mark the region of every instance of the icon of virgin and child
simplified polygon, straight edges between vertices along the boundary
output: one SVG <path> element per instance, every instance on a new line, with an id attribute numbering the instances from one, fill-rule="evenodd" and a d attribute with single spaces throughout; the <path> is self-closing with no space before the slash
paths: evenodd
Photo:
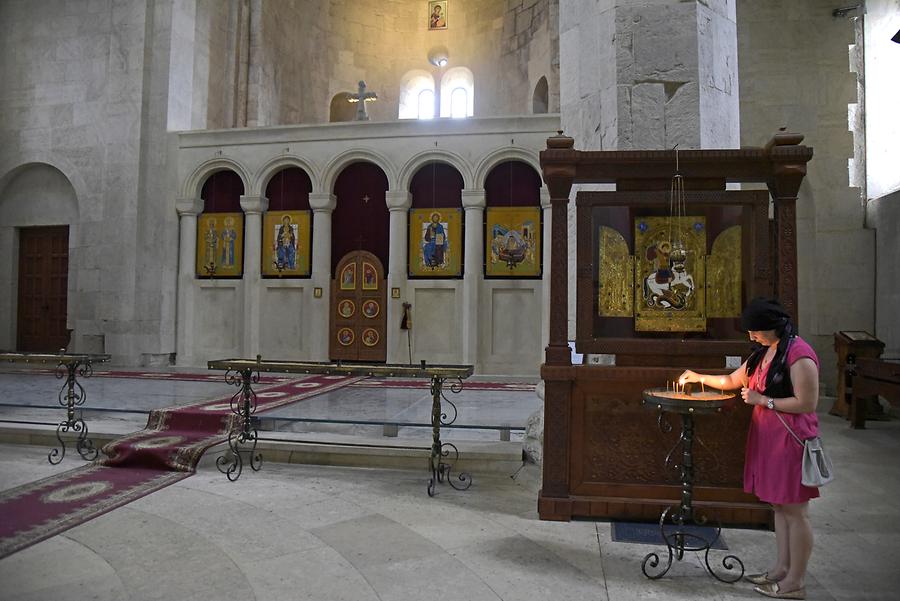
<path id="1" fill-rule="evenodd" d="M 289 215 L 283 215 L 281 224 L 277 226 L 274 247 L 273 249 L 275 253 L 274 260 L 275 267 L 279 270 L 292 270 L 296 269 L 297 244 L 297 235 L 298 225 L 293 223 Z"/>

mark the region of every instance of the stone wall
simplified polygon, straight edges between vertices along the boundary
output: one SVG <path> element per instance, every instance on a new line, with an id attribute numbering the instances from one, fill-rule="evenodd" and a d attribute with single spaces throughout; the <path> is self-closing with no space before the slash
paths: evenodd
<path id="1" fill-rule="evenodd" d="M 532 90 L 542 76 L 548 77 L 550 113 L 558 110 L 557 0 L 453 0 L 448 7 L 447 30 L 428 31 L 427 3 L 416 0 L 333 0 L 327 3 L 316 0 L 288 0 L 276 2 L 257 0 L 252 1 L 249 63 L 248 126 L 328 122 L 330 100 L 340 92 L 355 92 L 358 80 L 366 80 L 369 90 L 378 93 L 378 101 L 367 106 L 371 120 L 393 120 L 398 117 L 401 77 L 410 70 L 421 69 L 433 75 L 438 89 L 443 70 L 428 63 L 429 51 L 437 47 L 446 48 L 450 59 L 445 69 L 462 66 L 472 70 L 475 81 L 475 117 L 530 114 Z"/>
<path id="2" fill-rule="evenodd" d="M 900 113 L 898 109 L 898 92 L 897 67 L 900 62 L 900 45 L 890 40 L 900 29 L 900 0 L 871 0 L 866 3 L 865 27 L 865 137 L 867 212 L 867 226 L 875 229 L 876 246 L 875 335 L 886 343 L 885 357 L 900 358 L 900 322 L 894 309 L 900 302 L 900 223 L 900 175 L 897 140 L 900 135 Z"/>
<path id="3" fill-rule="evenodd" d="M 248 106 L 247 126 L 261 126 L 285 124 L 326 122 L 328 118 L 328 97 L 329 54 L 321 50 L 327 47 L 329 15 L 328 4 L 317 0 L 280 0 L 276 2 L 256 1 L 252 3 Z"/>
<path id="4" fill-rule="evenodd" d="M 900 190 L 870 201 L 867 206 L 867 224 L 875 230 L 876 249 L 875 320 L 874 334 L 885 343 L 884 358 L 900 359 L 900 324 L 895 307 L 900 306 L 900 250 Z"/>
<path id="5" fill-rule="evenodd" d="M 70 350 L 110 352 L 122 363 L 156 362 L 167 357 L 174 345 L 174 276 L 177 227 L 167 166 L 167 126 L 180 127 L 192 124 L 192 65 L 182 55 L 193 51 L 193 3 L 105 0 L 79 3 L 44 0 L 0 3 L 0 38 L 4 83 L 0 97 L 0 138 L 8 142 L 0 146 L 0 206 L 3 246 L 15 250 L 15 228 L 30 225 L 70 225 L 70 267 L 67 326 L 75 331 Z M 31 177 L 46 171 L 63 177 L 74 191 L 75 208 L 47 206 L 58 198 Z M 15 252 L 0 254 L 0 275 L 12 285 L 0 291 L 0 307 L 8 311 L 15 296 Z M 31 194 L 43 214 L 38 222 L 28 217 L 23 190 Z M 15 347 L 13 333 L 4 331 L 0 346 Z M 15 316 L 7 312 L 0 320 L 15 324 Z"/>
<path id="6" fill-rule="evenodd" d="M 854 142 L 848 126 L 848 105 L 857 102 L 856 76 L 850 72 L 849 47 L 854 41 L 854 27 L 851 20 L 832 17 L 833 4 L 825 0 L 805 0 L 787 3 L 774 0 L 740 0 L 737 5 L 740 82 L 741 145 L 763 145 L 780 126 L 805 135 L 804 143 L 815 148 L 797 203 L 798 267 L 801 334 L 811 342 L 820 358 L 825 389 L 832 389 L 836 376 L 832 334 L 839 330 L 873 330 L 874 322 L 872 293 L 875 288 L 875 253 L 873 232 L 864 228 L 864 211 L 858 189 L 849 186 L 848 160 L 854 156 Z"/>
<path id="7" fill-rule="evenodd" d="M 867 147 L 866 152 L 868 198 L 878 198 L 900 189 L 900 155 L 897 151 L 897 141 L 900 137 L 900 86 L 897 81 L 900 68 L 900 45 L 890 40 L 900 29 L 900 0 L 870 0 L 866 2 L 865 27 L 865 57 L 866 99 L 865 114 Z"/>
<path id="8" fill-rule="evenodd" d="M 31 163 L 46 164 L 59 171 L 73 187 L 77 201 L 77 223 L 70 223 L 70 279 L 78 283 L 69 298 L 68 327 L 76 329 L 75 348 L 80 348 L 80 337 L 110 333 L 105 350 L 124 351 L 129 345 L 110 338 L 133 327 L 136 209 L 145 45 L 145 1 L 73 3 L 47 0 L 42 2 L 0 2 L 0 68 L 4 81 L 0 95 L 0 138 L 6 141 L 0 148 L 0 181 L 2 204 L 22 202 L 1 191 L 16 170 Z M 65 224 L 70 215 L 49 209 L 53 224 Z M 14 271 L 14 254 L 4 254 L 2 260 L 4 270 Z M 3 221 L 4 229 L 27 224 L 16 218 Z M 5 215 L 19 214 L 15 207 L 2 206 Z M 15 289 L 3 288 L 2 295 L 15 295 Z M 0 346 L 14 347 L 14 341 L 2 340 Z M 0 319 L 15 321 L 13 314 Z"/>

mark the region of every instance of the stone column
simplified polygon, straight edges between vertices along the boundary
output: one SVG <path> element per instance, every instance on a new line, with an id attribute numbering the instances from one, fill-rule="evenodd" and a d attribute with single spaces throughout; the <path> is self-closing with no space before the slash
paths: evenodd
<path id="1" fill-rule="evenodd" d="M 261 196 L 240 196 L 240 204 L 245 216 L 244 241 L 243 300 L 243 342 L 242 347 L 244 358 L 254 358 L 259 353 L 260 343 L 261 277 L 262 238 L 262 214 L 268 209 L 268 198 Z"/>
<path id="2" fill-rule="evenodd" d="M 197 215 L 202 211 L 204 203 L 201 198 L 183 198 L 176 200 L 176 207 L 179 217 L 179 257 L 177 293 L 176 340 L 176 356 L 178 365 L 191 365 L 193 361 L 194 347 L 195 282 L 197 229 Z"/>
<path id="3" fill-rule="evenodd" d="M 331 277 L 332 213 L 336 205 L 336 196 L 327 192 L 318 192 L 309 194 L 310 207 L 313 211 L 313 241 L 310 286 L 322 288 L 322 295 L 319 299 L 310 294 L 310 311 L 304 325 L 308 333 L 306 337 L 309 349 L 309 358 L 313 361 L 327 361 L 329 352 L 330 299 Z"/>
<path id="4" fill-rule="evenodd" d="M 602 2 L 560 2 L 559 7 L 560 46 L 560 120 L 565 135 L 574 138 L 577 150 L 672 149 L 676 144 L 681 149 L 740 148 L 736 15 L 735 2 L 728 0 L 659 0 L 629 3 L 622 0 L 606 0 Z M 570 246 L 574 249 L 574 201 L 568 207 Z M 568 267 L 569 288 L 576 289 L 574 252 Z M 574 294 L 569 305 L 570 336 L 574 334 Z"/>
<path id="5" fill-rule="evenodd" d="M 462 202 L 465 212 L 465 242 L 463 290 L 463 322 L 462 339 L 463 363 L 478 366 L 479 356 L 479 291 L 483 277 L 482 269 L 484 250 L 483 216 L 486 203 L 486 193 L 484 189 L 463 189 L 462 194 Z"/>
<path id="6" fill-rule="evenodd" d="M 406 191 L 387 191 L 386 196 L 386 203 L 390 212 L 390 228 L 389 261 L 387 279 L 387 327 L 386 325 L 387 363 L 405 363 L 409 361 L 409 354 L 407 337 L 411 333 L 399 330 L 403 314 L 402 303 L 408 301 L 407 291 L 408 275 L 408 213 L 412 200 L 411 194 Z M 400 288 L 400 298 L 394 299 L 391 294 L 392 288 Z"/>

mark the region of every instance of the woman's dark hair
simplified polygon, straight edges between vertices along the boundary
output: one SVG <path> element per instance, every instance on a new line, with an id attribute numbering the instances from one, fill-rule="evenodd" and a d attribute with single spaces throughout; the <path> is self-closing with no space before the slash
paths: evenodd
<path id="1" fill-rule="evenodd" d="M 796 328 L 787 312 L 776 299 L 759 297 L 752 300 L 743 311 L 741 318 L 744 329 L 754 331 L 774 330 L 775 334 L 779 339 L 776 351 L 767 373 L 766 382 L 766 388 L 778 383 L 783 379 L 787 369 L 786 361 L 791 339 L 797 335 Z M 747 361 L 747 376 L 751 376 L 759 366 L 768 348 L 754 342 L 754 349 Z"/>

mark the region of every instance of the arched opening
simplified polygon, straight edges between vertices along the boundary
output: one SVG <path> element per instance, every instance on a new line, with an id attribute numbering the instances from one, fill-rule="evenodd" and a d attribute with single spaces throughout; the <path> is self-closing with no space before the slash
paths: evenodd
<path id="1" fill-rule="evenodd" d="M 462 87 L 457 87 L 451 93 L 451 105 L 450 114 L 451 118 L 464 118 L 467 116 L 468 98 L 468 91 Z"/>
<path id="2" fill-rule="evenodd" d="M 10 318 L 0 325 L 0 347 L 13 348 L 22 351 L 58 352 L 62 348 L 70 348 L 70 332 L 67 328 L 69 266 L 70 226 L 78 223 L 78 207 L 76 193 L 68 178 L 55 167 L 45 164 L 31 164 L 21 168 L 9 176 L 8 184 L 0 191 L 0 306 L 7 307 Z M 84 289 L 84 293 L 99 293 L 97 289 Z"/>
<path id="3" fill-rule="evenodd" d="M 485 180 L 486 202 L 487 206 L 503 207 L 520 206 L 535 206 L 540 207 L 540 192 L 542 184 L 541 177 L 533 167 L 524 161 L 516 160 L 508 160 L 495 165 L 488 174 Z"/>
<path id="4" fill-rule="evenodd" d="M 430 73 L 419 69 L 409 71 L 401 78 L 398 119 L 429 119 L 435 116 L 435 88 L 434 79 Z"/>
<path id="5" fill-rule="evenodd" d="M 418 110 L 417 119 L 432 119 L 434 116 L 434 91 L 426 89 L 419 92 L 418 101 Z"/>
<path id="6" fill-rule="evenodd" d="M 223 170 L 212 174 L 204 183 L 200 194 L 204 204 L 203 212 L 197 218 L 197 232 L 196 273 L 198 277 L 209 278 L 240 278 L 243 273 L 243 251 L 244 217 L 240 204 L 240 198 L 244 193 L 243 182 L 238 174 L 230 170 Z"/>
<path id="7" fill-rule="evenodd" d="M 464 186 L 463 177 L 455 167 L 441 162 L 433 162 L 418 169 L 410 183 L 411 203 L 409 237 L 409 276 L 414 277 L 460 277 L 462 273 L 464 240 L 461 192 Z"/>
<path id="8" fill-rule="evenodd" d="M 485 181 L 486 203 L 485 277 L 522 278 L 540 278 L 542 271 L 542 231 L 540 199 L 541 177 L 529 164 L 517 160 L 510 160 L 496 165 L 488 174 Z"/>
<path id="9" fill-rule="evenodd" d="M 386 203 L 386 192 L 388 188 L 388 180 L 382 169 L 373 163 L 364 161 L 351 164 L 342 170 L 334 185 L 334 193 L 336 197 L 336 206 L 332 214 L 332 241 L 331 268 L 333 277 L 338 263 L 349 251 L 364 250 L 370 252 L 378 258 L 384 266 L 388 265 L 390 225 L 390 218 Z"/>
<path id="10" fill-rule="evenodd" d="M 261 256 L 263 277 L 308 277 L 311 273 L 312 223 L 313 216 L 309 203 L 309 195 L 312 189 L 312 183 L 307 173 L 299 167 L 287 167 L 275 173 L 266 186 L 266 196 L 268 200 L 268 208 L 263 219 L 263 246 Z"/>
<path id="11" fill-rule="evenodd" d="M 440 117 L 455 117 L 459 118 L 470 117 L 474 115 L 474 77 L 472 71 L 465 67 L 455 67 L 447 71 L 441 79 Z M 454 96 L 457 100 L 454 105 Z"/>
<path id="12" fill-rule="evenodd" d="M 329 122 L 345 122 L 354 121 L 356 118 L 357 109 L 356 105 L 350 102 L 351 94 L 347 92 L 342 92 L 335 95 L 332 99 L 330 105 L 330 113 Z"/>
<path id="13" fill-rule="evenodd" d="M 543 75 L 538 81 L 534 89 L 532 99 L 532 114 L 543 114 L 548 112 L 549 102 L 549 95 L 547 78 Z"/>
<path id="14" fill-rule="evenodd" d="M 201 190 L 201 197 L 204 202 L 203 213 L 228 212 L 241 212 L 240 198 L 244 193 L 244 187 L 243 182 L 238 174 L 230 170 L 224 170 L 213 173 L 205 181 Z"/>

